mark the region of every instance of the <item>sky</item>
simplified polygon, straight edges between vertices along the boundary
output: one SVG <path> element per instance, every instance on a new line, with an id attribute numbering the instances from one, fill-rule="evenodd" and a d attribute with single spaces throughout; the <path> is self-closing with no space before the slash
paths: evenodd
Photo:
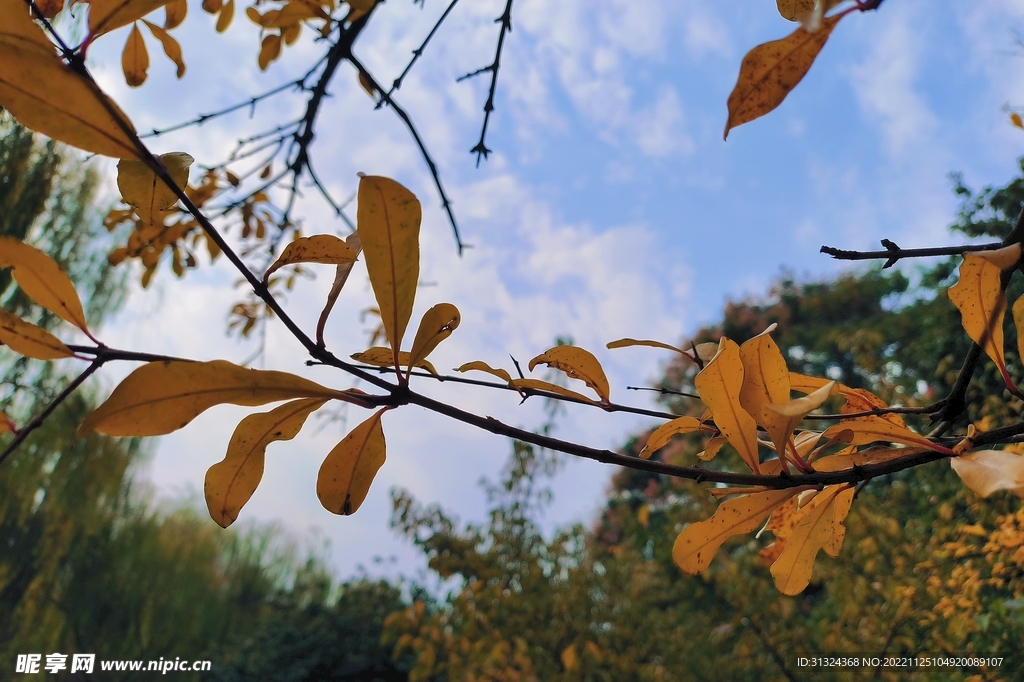
<path id="1" fill-rule="evenodd" d="M 421 283 L 413 319 L 438 301 L 452 302 L 462 311 L 462 325 L 430 358 L 443 372 L 475 359 L 511 369 L 510 353 L 524 363 L 565 336 L 595 353 L 606 368 L 615 401 L 652 408 L 651 397 L 625 388 L 657 381 L 666 353 L 652 349 L 605 350 L 607 341 L 628 336 L 676 342 L 719 316 L 727 300 L 763 295 L 784 269 L 804 279 L 832 276 L 846 266 L 817 253 L 822 244 L 864 250 L 886 237 L 905 247 L 945 244 L 957 206 L 948 173 L 961 171 L 968 186 L 1002 185 L 1012 177 L 1024 148 L 1024 134 L 1009 124 L 1006 106 L 1024 107 L 1024 60 L 1013 29 L 1024 30 L 1024 3 L 1013 0 L 939 4 L 925 0 L 887 0 L 878 12 L 851 15 L 840 23 L 808 76 L 777 110 L 722 137 L 727 102 L 745 51 L 793 31 L 770 0 L 516 1 L 487 139 L 492 155 L 478 166 L 469 151 L 479 137 L 488 78 L 455 79 L 492 61 L 502 0 L 461 0 L 396 95 L 415 122 L 437 164 L 469 249 L 460 258 L 426 166 L 395 114 L 376 109 L 347 64 L 339 70 L 320 120 L 312 158 L 327 187 L 340 201 L 355 191 L 358 172 L 391 176 L 411 189 L 423 203 Z M 340 579 L 360 574 L 417 577 L 426 561 L 389 529 L 390 491 L 398 487 L 469 522 L 486 519 L 486 499 L 478 480 L 497 477 L 511 447 L 507 441 L 408 406 L 384 416 L 388 456 L 362 508 L 352 517 L 335 517 L 320 507 L 313 490 L 322 458 L 360 417 L 354 407 L 344 422 L 313 418 L 295 440 L 270 446 L 263 482 L 238 522 L 278 524 L 289 537 L 330 544 L 329 561 Z M 214 33 L 214 19 L 194 7 L 177 35 L 189 70 L 180 82 L 152 39 L 150 80 L 138 90 L 125 87 L 119 64 L 126 28 L 98 40 L 89 52 L 90 68 L 142 132 L 234 104 L 302 75 L 323 50 L 309 31 L 263 74 L 256 67 L 258 31 L 240 12 L 225 35 Z M 244 360 L 255 351 L 255 343 L 226 336 L 228 310 L 243 294 L 224 259 L 175 281 L 166 268 L 147 291 L 134 291 L 126 307 L 101 333 L 107 344 L 203 359 Z M 162 499 L 200 501 L 205 470 L 222 457 L 236 422 L 253 410 L 219 406 L 157 443 L 142 473 Z M 437 0 L 390 0 L 377 11 L 354 50 L 383 84 L 393 80 L 446 6 Z M 186 151 L 210 166 L 224 159 L 236 140 L 302 111 L 304 99 L 288 94 L 265 101 L 256 108 L 152 140 L 154 152 Z M 545 528 L 593 521 L 613 470 L 604 464 L 568 460 L 553 484 L 556 499 L 542 521 Z M 512 394 L 425 382 L 417 390 L 520 427 L 536 428 L 544 418 L 538 399 L 520 406 Z M 654 420 L 572 407 L 557 422 L 556 435 L 600 448 L 615 448 Z M 341 356 L 366 348 L 368 324 L 359 315 L 373 301 L 364 272 L 357 267 L 332 316 L 327 345 Z M 290 371 L 339 387 L 352 385 L 345 376 L 304 365 L 304 351 L 281 327 L 271 325 L 259 366 Z M 326 268 L 288 294 L 286 308 L 307 330 L 313 328 L 332 278 Z M 298 211 L 306 234 L 347 231 L 309 187 Z M 106 369 L 101 384 L 112 388 L 132 367 Z"/>

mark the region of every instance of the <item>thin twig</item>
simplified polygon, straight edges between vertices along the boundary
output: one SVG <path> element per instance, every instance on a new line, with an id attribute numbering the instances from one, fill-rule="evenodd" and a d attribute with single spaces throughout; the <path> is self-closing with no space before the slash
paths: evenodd
<path id="1" fill-rule="evenodd" d="M 68 399 L 79 386 L 104 364 L 105 360 L 98 357 L 57 396 L 28 424 L 19 430 L 15 437 L 0 456 L 0 465 L 24 442 L 30 434 L 40 427 L 44 422 L 61 404 Z"/>
<path id="2" fill-rule="evenodd" d="M 995 250 L 1005 247 L 1006 242 L 999 242 L 977 245 L 967 245 L 943 247 L 910 249 L 902 249 L 889 239 L 882 239 L 882 245 L 887 249 L 883 251 L 863 251 L 845 250 L 823 245 L 819 251 L 836 259 L 852 261 L 886 259 L 883 268 L 889 268 L 901 259 L 906 258 L 934 257 L 939 256 L 962 255 L 966 253 Z"/>
<path id="3" fill-rule="evenodd" d="M 696 399 L 700 400 L 700 396 L 696 394 L 659 387 L 644 387 L 626 386 L 627 390 L 646 391 L 657 392 L 662 395 L 672 395 Z"/>
<path id="4" fill-rule="evenodd" d="M 504 12 L 494 21 L 501 24 L 499 32 L 494 61 L 489 65 L 467 74 L 457 79 L 457 82 L 471 78 L 486 72 L 491 72 L 491 79 L 488 96 L 484 106 L 485 113 L 479 142 L 469 151 L 477 155 L 476 164 L 478 168 L 481 157 L 487 158 L 491 150 L 486 146 L 485 141 L 489 120 L 494 107 L 494 102 L 501 57 L 506 34 L 512 31 L 511 15 L 513 0 L 507 0 Z"/>
<path id="5" fill-rule="evenodd" d="M 413 57 L 399 76 L 394 81 L 392 86 L 386 95 L 389 97 L 400 88 L 403 81 L 422 54 L 428 44 L 459 0 L 452 0 L 419 47 L 413 50 Z"/>

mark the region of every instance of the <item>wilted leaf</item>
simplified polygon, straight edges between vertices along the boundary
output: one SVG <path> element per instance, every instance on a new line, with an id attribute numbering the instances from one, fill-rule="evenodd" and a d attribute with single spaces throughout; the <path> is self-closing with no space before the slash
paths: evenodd
<path id="1" fill-rule="evenodd" d="M 98 36 L 134 22 L 159 8 L 169 4 L 175 0 L 90 0 L 88 4 L 89 8 L 89 29 L 92 36 Z"/>
<path id="2" fill-rule="evenodd" d="M 849 443 L 853 445 L 862 445 L 878 441 L 898 443 L 914 446 L 919 446 L 925 449 L 951 454 L 952 451 L 906 428 L 898 426 L 889 422 L 862 422 L 858 420 L 852 420 L 835 424 L 827 429 L 823 435 L 825 439 L 837 436 L 844 431 L 851 431 L 853 435 Z"/>
<path id="3" fill-rule="evenodd" d="M 225 529 L 236 520 L 241 509 L 248 501 L 260 483 L 263 474 L 266 449 L 271 442 L 290 440 L 296 436 L 310 414 L 325 404 L 326 399 L 314 398 L 289 402 L 270 411 L 247 416 L 237 426 L 232 436 L 224 460 L 210 467 L 205 478 L 204 491 L 208 509 L 214 521 Z"/>
<path id="4" fill-rule="evenodd" d="M 440 342 L 449 337 L 454 330 L 459 326 L 461 318 L 459 311 L 454 305 L 447 303 L 440 303 L 430 308 L 422 318 L 413 343 L 408 363 L 415 365 L 425 359 L 437 346 Z M 402 363 L 409 368 L 410 364 Z"/>
<path id="5" fill-rule="evenodd" d="M 143 161 L 123 160 L 118 163 L 117 185 L 125 202 L 133 207 L 142 220 L 151 225 L 157 222 L 160 214 L 178 202 L 178 196 Z M 170 176 L 180 188 L 184 189 L 188 181 L 189 168 L 194 160 L 189 154 L 181 152 L 173 152 L 159 156 Z"/>
<path id="6" fill-rule="evenodd" d="M 143 20 L 151 32 L 153 36 L 159 40 L 166 56 L 176 65 L 176 76 L 179 80 L 184 76 L 186 68 L 183 58 L 181 46 L 166 30 L 147 21 Z"/>
<path id="7" fill-rule="evenodd" d="M 247 369 L 226 361 L 219 360 L 208 362 L 170 361 L 148 363 L 135 370 L 116 387 L 106 402 L 88 416 L 78 431 L 80 436 L 95 431 L 113 436 L 151 436 L 169 433 L 185 426 L 208 408 L 221 404 L 252 406 L 299 398 L 348 399 L 348 394 L 327 388 L 298 376 L 282 372 Z"/>
<path id="8" fill-rule="evenodd" d="M 379 367 L 394 367 L 394 353 L 390 348 L 382 347 L 373 347 L 363 352 L 352 354 L 350 357 L 358 362 Z M 439 376 L 438 372 L 430 362 L 424 359 L 413 364 L 414 367 L 418 367 L 426 370 L 435 376 Z M 409 367 L 411 356 L 409 352 L 403 351 L 399 353 L 399 366 Z"/>
<path id="9" fill-rule="evenodd" d="M 784 421 L 784 427 L 787 439 L 807 414 L 821 406 L 832 396 L 838 394 L 838 386 L 837 382 L 832 381 L 813 392 L 800 398 L 794 399 L 778 405 L 768 405 L 767 409 L 779 415 Z M 782 455 L 780 451 L 780 460 Z"/>
<path id="10" fill-rule="evenodd" d="M 815 0 L 777 0 L 777 7 L 779 12 L 782 17 L 790 21 L 797 22 L 804 16 L 813 11 L 815 4 Z"/>
<path id="11" fill-rule="evenodd" d="M 728 439 L 724 437 L 719 436 L 708 439 L 705 445 L 705 449 L 697 454 L 698 459 L 702 461 L 710 461 L 716 456 L 724 445 L 728 443 Z"/>
<path id="12" fill-rule="evenodd" d="M 149 64 L 149 55 L 143 37 L 136 24 L 134 24 L 123 49 L 122 58 L 122 67 L 126 83 L 130 87 L 139 87 L 146 81 Z"/>
<path id="13" fill-rule="evenodd" d="M 805 76 L 839 20 L 846 15 L 841 14 L 824 19 L 820 30 L 810 33 L 801 27 L 785 38 L 760 45 L 752 49 L 743 59 L 738 80 L 728 100 L 729 114 L 724 134 L 726 138 L 731 129 L 762 116 L 777 107 Z"/>
<path id="14" fill-rule="evenodd" d="M 323 333 L 331 311 L 352 270 L 355 261 L 338 264 L 334 280 L 323 310 L 318 321 L 317 330 L 317 341 L 320 346 L 324 347 Z M 346 237 L 345 241 L 357 258 L 361 250 L 361 244 L 358 233 L 352 233 Z"/>
<path id="15" fill-rule="evenodd" d="M 712 517 L 706 520 L 691 524 L 682 531 L 675 541 L 672 552 L 674 561 L 679 568 L 688 574 L 696 574 L 706 570 L 720 546 L 731 537 L 756 530 L 773 510 L 798 492 L 799 488 L 767 491 L 724 501 L 720 505 Z"/>
<path id="16" fill-rule="evenodd" d="M 652 340 L 640 340 L 629 338 L 623 338 L 606 344 L 607 349 L 612 349 L 635 346 L 643 346 L 659 348 L 673 351 L 685 355 L 685 353 L 679 348 L 666 343 Z"/>
<path id="17" fill-rule="evenodd" d="M 545 391 L 592 405 L 600 405 L 595 401 L 582 394 L 560 386 L 556 384 L 536 379 L 524 378 L 512 379 L 509 383 L 510 386 L 521 392 L 525 390 Z"/>
<path id="18" fill-rule="evenodd" d="M 701 422 L 696 418 L 689 416 L 684 416 L 672 420 L 658 427 L 649 437 L 639 456 L 644 459 L 648 459 L 654 452 L 668 444 L 675 435 L 693 433 L 701 428 Z"/>
<path id="19" fill-rule="evenodd" d="M 328 454 L 319 471 L 316 488 L 318 498 L 325 509 L 336 514 L 350 515 L 356 511 L 362 503 L 377 472 L 385 461 L 385 439 L 381 424 L 382 409 L 354 429 Z"/>
<path id="20" fill-rule="evenodd" d="M 1008 490 L 1020 498 L 1024 498 L 1024 456 L 1005 451 L 983 450 L 951 458 L 950 462 L 952 467 L 967 487 L 983 497 L 987 497 L 993 493 L 1002 490 Z"/>
<path id="21" fill-rule="evenodd" d="M 963 327 L 972 340 L 982 346 L 987 355 L 995 362 L 1007 386 L 1015 388 L 1006 368 L 1003 348 L 1004 344 L 1003 321 L 1007 303 L 1001 284 L 1001 268 L 978 254 L 967 253 L 960 267 L 958 282 L 948 290 L 949 298 L 960 312 Z"/>
<path id="22" fill-rule="evenodd" d="M 308 237 L 299 237 L 286 246 L 280 256 L 266 272 L 264 276 L 264 283 L 268 280 L 270 275 L 282 267 L 296 263 L 313 263 L 338 265 L 352 263 L 356 260 L 357 254 L 345 241 L 333 235 L 327 234 L 321 234 Z"/>
<path id="23" fill-rule="evenodd" d="M 767 331 L 742 343 L 739 352 L 743 367 L 743 382 L 739 396 L 740 406 L 767 430 L 780 458 L 784 457 L 786 446 L 792 432 L 788 419 L 767 407 L 771 404 L 781 404 L 790 400 L 789 374 L 785 359 Z"/>
<path id="24" fill-rule="evenodd" d="M 138 153 L 132 137 L 134 130 L 126 116 L 93 83 L 66 67 L 43 32 L 30 18 L 25 4 L 20 0 L 0 0 L 0 65 L 0 107 L 7 109 L 23 126 L 83 150 L 116 158 L 136 158 Z"/>
<path id="25" fill-rule="evenodd" d="M 25 294 L 35 302 L 88 334 L 84 310 L 74 286 L 70 279 L 53 259 L 39 250 L 11 237 L 0 237 L 0 268 L 11 268 L 14 279 Z"/>
<path id="26" fill-rule="evenodd" d="M 833 505 L 838 494 L 845 488 L 841 485 L 828 486 L 801 509 L 801 520 L 792 531 L 779 558 L 770 567 L 777 589 L 784 594 L 792 596 L 801 593 L 809 583 L 813 570 L 814 560 L 818 551 L 831 541 L 835 516 Z"/>
<path id="27" fill-rule="evenodd" d="M 419 276 L 419 233 L 421 218 L 421 205 L 412 193 L 394 180 L 378 176 L 363 176 L 360 180 L 358 192 L 357 227 L 371 284 L 380 312 L 386 335 L 395 356 L 395 365 L 399 365 L 398 352 L 411 315 Z"/>
<path id="28" fill-rule="evenodd" d="M 461 373 L 472 370 L 481 371 L 488 373 L 505 381 L 511 383 L 512 379 L 509 373 L 505 370 L 500 368 L 496 369 L 481 361 L 473 361 L 462 365 L 455 370 Z"/>
<path id="29" fill-rule="evenodd" d="M 5 310 L 0 309 L 0 342 L 6 345 L 15 352 L 27 357 L 42 360 L 49 360 L 74 356 L 72 352 L 66 345 L 43 328 L 28 322 Z"/>
<path id="30" fill-rule="evenodd" d="M 719 351 L 695 377 L 694 382 L 702 401 L 709 407 L 714 417 L 715 424 L 752 470 L 757 473 L 759 469 L 759 459 L 755 419 L 741 407 L 739 396 L 744 382 L 744 369 L 737 344 L 724 336 L 720 342 Z"/>
<path id="31" fill-rule="evenodd" d="M 582 380 L 589 387 L 606 403 L 610 402 L 610 390 L 609 383 L 599 362 L 593 354 L 586 350 L 575 346 L 562 345 L 554 347 L 532 359 L 529 364 L 529 370 L 533 371 L 537 364 L 543 364 L 566 373 L 570 378 Z"/>

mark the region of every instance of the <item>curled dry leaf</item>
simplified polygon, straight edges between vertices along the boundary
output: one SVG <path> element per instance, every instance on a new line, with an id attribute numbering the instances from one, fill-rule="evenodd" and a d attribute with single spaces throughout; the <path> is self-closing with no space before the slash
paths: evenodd
<path id="1" fill-rule="evenodd" d="M 323 335 L 329 316 L 352 270 L 355 261 L 338 264 L 334 280 L 326 302 L 317 324 L 317 341 L 319 346 L 325 347 Z M 358 233 L 352 233 L 346 237 L 345 241 L 357 258 L 362 249 Z"/>
<path id="2" fill-rule="evenodd" d="M 14 279 L 25 294 L 35 302 L 88 334 L 84 310 L 74 286 L 70 279 L 53 259 L 41 251 L 18 240 L 10 237 L 0 237 L 0 268 L 11 268 Z"/>
<path id="3" fill-rule="evenodd" d="M 1005 451 L 983 450 L 951 458 L 951 466 L 967 487 L 983 497 L 987 497 L 993 493 L 1002 490 L 1007 490 L 1024 499 L 1024 456 Z"/>
<path id="4" fill-rule="evenodd" d="M 882 463 L 903 458 L 926 451 L 926 448 L 914 447 L 891 448 L 882 446 L 869 448 L 855 453 L 839 454 L 820 458 L 814 462 L 814 470 L 821 472 L 832 472 L 849 470 L 856 466 L 862 466 Z"/>
<path id="5" fill-rule="evenodd" d="M 140 87 L 147 78 L 150 60 L 143 36 L 136 22 L 130 32 L 122 53 L 122 66 L 126 84 L 130 87 Z"/>
<path id="6" fill-rule="evenodd" d="M 481 361 L 473 361 L 462 365 L 454 370 L 461 373 L 473 370 L 486 372 L 511 384 L 512 379 L 508 371 L 500 368 L 496 369 Z"/>
<path id="7" fill-rule="evenodd" d="M 832 31 L 844 14 L 825 18 L 820 29 L 812 33 L 801 27 L 785 38 L 760 45 L 752 49 L 743 59 L 737 83 L 728 100 L 728 117 L 724 134 L 726 138 L 731 129 L 762 116 L 779 106 L 792 89 L 802 80 L 825 44 Z"/>
<path id="8" fill-rule="evenodd" d="M 89 30 L 91 36 L 96 37 L 132 23 L 153 11 L 169 4 L 176 0 L 89 0 Z"/>
<path id="9" fill-rule="evenodd" d="M 643 459 L 649 459 L 654 452 L 668 444 L 674 436 L 698 431 L 701 427 L 701 422 L 696 418 L 689 416 L 683 416 L 663 424 L 653 431 L 639 455 Z"/>
<path id="10" fill-rule="evenodd" d="M 177 40 L 170 35 L 166 30 L 148 21 L 142 20 L 150 30 L 153 36 L 159 40 L 166 56 L 176 65 L 176 78 L 181 79 L 184 75 L 186 70 L 181 47 Z"/>
<path id="11" fill-rule="evenodd" d="M 408 362 L 403 364 L 409 368 L 416 365 L 422 361 L 445 339 L 459 326 L 461 319 L 460 313 L 454 305 L 447 303 L 440 303 L 430 308 L 423 316 L 416 333 Z"/>
<path id="12" fill-rule="evenodd" d="M 785 359 L 767 331 L 748 340 L 741 345 L 739 351 L 743 367 L 743 381 L 739 396 L 740 405 L 767 431 L 780 458 L 784 457 L 786 446 L 792 432 L 788 419 L 776 411 L 769 409 L 769 405 L 786 403 L 790 398 L 789 374 Z"/>
<path id="13" fill-rule="evenodd" d="M 140 219 L 151 225 L 161 222 L 160 214 L 173 206 L 178 202 L 178 195 L 142 161 L 122 160 L 117 165 L 117 184 L 124 201 L 134 208 Z M 162 154 L 159 158 L 166 168 L 172 180 L 183 190 L 187 185 L 189 169 L 194 160 L 191 155 L 181 152 Z"/>
<path id="14" fill-rule="evenodd" d="M 705 449 L 697 454 L 698 459 L 702 461 L 711 461 L 721 451 L 722 447 L 728 443 L 728 439 L 720 436 L 709 438 L 705 445 Z"/>
<path id="15" fill-rule="evenodd" d="M 571 378 L 581 380 L 589 387 L 606 403 L 610 403 L 610 386 L 602 367 L 596 357 L 590 352 L 575 346 L 562 345 L 554 347 L 532 359 L 529 364 L 529 370 L 533 371 L 537 364 L 544 364 L 555 369 L 562 371 Z"/>
<path id="16" fill-rule="evenodd" d="M 673 351 L 682 354 L 686 354 L 681 349 L 669 344 L 652 340 L 640 340 L 629 338 L 623 338 L 606 344 L 607 349 L 612 349 L 635 346 L 643 346 L 659 348 Z"/>
<path id="17" fill-rule="evenodd" d="M 373 347 L 363 352 L 350 355 L 353 360 L 369 365 L 380 367 L 394 367 L 394 353 L 390 348 L 382 347 Z M 439 375 L 434 366 L 428 360 L 421 360 L 411 365 L 423 369 L 438 377 Z M 399 367 L 403 366 L 408 367 L 410 364 L 411 354 L 405 351 L 399 352 Z"/>
<path id="18" fill-rule="evenodd" d="M 522 393 L 524 391 L 530 390 L 535 391 L 544 391 L 592 405 L 599 406 L 599 403 L 584 395 L 553 383 L 536 379 L 524 378 L 510 380 L 509 385 Z"/>
<path id="19" fill-rule="evenodd" d="M 797 493 L 801 489 L 786 489 L 761 492 L 724 501 L 720 505 L 712 517 L 706 520 L 688 525 L 678 536 L 673 547 L 673 560 L 680 569 L 689 574 L 699 574 L 708 567 L 721 545 L 731 537 L 755 531 L 773 510 Z"/>
<path id="20" fill-rule="evenodd" d="M 986 258 L 974 253 L 964 254 L 964 259 L 959 269 L 959 281 L 948 290 L 949 298 L 961 314 L 962 326 L 973 341 L 981 346 L 990 359 L 995 362 L 1007 386 L 1017 390 L 1005 366 L 1003 322 L 1007 303 L 1001 284 L 1001 268 Z"/>
<path id="21" fill-rule="evenodd" d="M 298 434 L 310 414 L 325 405 L 326 399 L 315 398 L 291 401 L 268 412 L 249 415 L 238 424 L 232 436 L 224 459 L 211 467 L 205 477 L 204 492 L 209 512 L 214 521 L 224 529 L 236 520 L 241 509 L 249 500 L 261 481 L 263 475 L 266 449 L 271 442 L 291 440 Z"/>
<path id="22" fill-rule="evenodd" d="M 103 94 L 94 83 L 66 67 L 39 26 L 34 23 L 21 0 L 0 0 L 0 65 L 0 106 L 8 110 L 23 126 L 83 150 L 116 158 L 138 158 L 132 124 L 115 103 Z"/>
<path id="23" fill-rule="evenodd" d="M 759 459 L 755 419 L 741 407 L 740 394 L 744 380 L 744 369 L 738 344 L 723 336 L 717 355 L 695 376 L 694 383 L 702 400 L 711 410 L 716 425 L 752 471 L 759 473 Z"/>
<path id="24" fill-rule="evenodd" d="M 837 382 L 832 381 L 804 397 L 791 400 L 779 405 L 768 405 L 767 409 L 781 416 L 785 421 L 787 439 L 807 414 L 823 405 L 829 398 L 839 392 Z"/>
<path id="25" fill-rule="evenodd" d="M 319 471 L 316 488 L 318 498 L 325 509 L 336 514 L 349 515 L 355 512 L 365 499 L 373 479 L 385 460 L 386 443 L 381 423 L 382 409 L 354 429 L 328 454 Z"/>
<path id="26" fill-rule="evenodd" d="M 69 357 L 73 356 L 73 352 L 62 342 L 43 328 L 28 322 L 5 310 L 0 309 L 0 342 L 6 345 L 15 352 L 30 358 L 42 360 L 49 360 Z"/>
<path id="27" fill-rule="evenodd" d="M 1006 270 L 1016 266 L 1021 259 L 1022 247 L 1020 243 L 1016 243 L 999 249 L 974 252 L 974 254 L 999 268 L 1001 270 Z"/>
<path id="28" fill-rule="evenodd" d="M 419 234 L 421 218 L 421 205 L 412 193 L 394 180 L 377 176 L 363 176 L 360 180 L 358 191 L 357 227 L 371 285 L 379 308 L 386 335 L 394 354 L 394 365 L 399 366 L 398 354 L 406 328 L 411 317 L 419 275 Z"/>
<path id="29" fill-rule="evenodd" d="M 880 441 L 898 443 L 919 447 L 951 455 L 952 451 L 945 447 L 931 441 L 925 437 L 906 428 L 887 422 L 862 422 L 858 420 L 838 422 L 824 431 L 823 438 L 839 437 L 845 431 L 851 432 L 852 436 L 848 443 L 855 446 Z"/>
<path id="30" fill-rule="evenodd" d="M 282 267 L 297 263 L 308 263 L 331 264 L 337 265 L 354 263 L 358 255 L 347 242 L 331 234 L 323 234 L 297 238 L 287 245 L 279 257 L 264 274 L 264 283 L 268 280 L 271 275 Z"/>
<path id="31" fill-rule="evenodd" d="M 182 428 L 207 409 L 220 404 L 256 406 L 279 401 L 303 398 L 339 399 L 358 403 L 350 394 L 330 389 L 298 376 L 283 372 L 248 369 L 223 360 L 207 362 L 169 361 L 148 363 L 135 370 L 116 387 L 106 402 L 89 415 L 79 429 L 79 437 L 94 430 L 108 435 L 137 437 L 162 435 Z"/>

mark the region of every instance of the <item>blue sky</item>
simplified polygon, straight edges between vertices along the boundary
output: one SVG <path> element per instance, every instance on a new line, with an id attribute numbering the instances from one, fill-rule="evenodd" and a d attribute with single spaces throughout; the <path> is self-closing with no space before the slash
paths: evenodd
<path id="1" fill-rule="evenodd" d="M 885 236 L 905 247 L 944 243 L 957 205 L 946 174 L 961 170 L 970 186 L 1005 183 L 1024 149 L 1024 134 L 1010 126 L 1003 105 L 1024 106 L 1024 61 L 1012 29 L 1024 30 L 1024 5 L 1014 0 L 941 4 L 919 0 L 887 0 L 879 12 L 850 15 L 839 25 L 810 74 L 778 110 L 723 137 L 726 101 L 746 49 L 792 31 L 770 0 L 516 1 L 488 141 L 495 153 L 477 169 L 469 150 L 478 138 L 487 81 L 453 82 L 492 60 L 502 0 L 462 1 L 396 96 L 415 120 L 437 161 L 467 242 L 476 246 L 460 259 L 425 166 L 400 122 L 389 111 L 376 111 L 347 66 L 339 72 L 318 133 L 315 163 L 337 198 L 354 191 L 357 171 L 393 176 L 414 190 L 424 203 L 423 280 L 437 283 L 420 291 L 417 312 L 443 299 L 460 306 L 464 323 L 431 357 L 441 369 L 478 359 L 507 366 L 509 352 L 525 361 L 567 334 L 606 363 L 615 400 L 650 405 L 624 386 L 654 380 L 664 357 L 654 350 L 604 351 L 603 344 L 622 335 L 676 341 L 719 314 L 727 300 L 764 293 L 783 267 L 807 278 L 835 273 L 843 266 L 817 253 L 821 244 L 872 249 Z M 390 487 L 401 485 L 425 502 L 441 502 L 464 519 L 483 520 L 485 499 L 476 481 L 497 473 L 510 446 L 501 440 L 409 408 L 384 418 L 390 455 L 363 508 L 352 518 L 333 517 L 319 507 L 312 490 L 320 460 L 343 434 L 339 424 L 315 424 L 292 442 L 271 447 L 264 484 L 242 513 L 242 521 L 277 522 L 301 535 L 315 529 L 332 543 L 331 562 L 342 577 L 364 564 L 371 573 L 413 575 L 424 563 L 387 529 Z M 240 11 L 227 35 L 215 35 L 212 18 L 195 8 L 178 34 L 189 70 L 180 82 L 151 40 L 150 82 L 128 91 L 119 72 L 124 30 L 102 39 L 89 51 L 94 72 L 141 129 L 164 126 L 244 99 L 303 73 L 320 53 L 309 32 L 264 74 L 256 69 L 257 33 Z M 136 293 L 103 338 L 111 343 L 197 357 L 242 360 L 254 347 L 223 335 L 237 277 L 221 262 L 188 275 L 183 285 L 162 272 L 150 290 Z M 198 496 L 206 468 L 221 457 L 234 425 L 247 411 L 222 406 L 158 443 L 146 474 L 163 497 Z M 445 5 L 429 0 L 422 10 L 407 0 L 389 0 L 360 39 L 356 51 L 383 83 L 395 77 Z M 240 114 L 153 143 L 155 151 L 188 151 L 201 163 L 217 163 L 237 139 L 303 107 L 286 96 L 263 103 L 252 119 Z M 611 471 L 591 462 L 570 462 L 555 483 L 556 501 L 544 523 L 548 526 L 592 519 Z M 613 448 L 651 421 L 572 409 L 558 426 L 560 436 Z M 371 302 L 364 275 L 355 275 L 340 302 L 327 338 L 340 355 L 362 350 L 367 338 L 357 313 Z M 518 405 L 506 395 L 422 385 L 429 393 L 521 426 L 538 425 L 540 405 Z M 265 366 L 296 371 L 326 382 L 344 379 L 302 367 L 302 350 L 281 329 L 269 331 Z M 288 297 L 287 307 L 303 325 L 313 325 L 331 279 L 326 272 Z M 312 190 L 300 208 L 307 234 L 344 230 Z M 374 555 L 398 556 L 398 564 L 374 565 Z M 124 366 L 104 377 L 108 386 L 130 369 Z"/>

